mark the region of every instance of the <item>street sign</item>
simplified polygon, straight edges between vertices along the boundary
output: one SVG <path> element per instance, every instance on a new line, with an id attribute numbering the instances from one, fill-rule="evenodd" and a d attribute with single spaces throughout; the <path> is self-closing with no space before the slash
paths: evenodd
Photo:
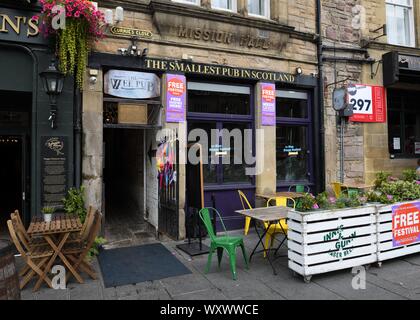
<path id="1" fill-rule="evenodd" d="M 348 102 L 353 110 L 353 115 L 350 119 L 350 121 L 357 122 L 377 122 L 379 123 L 386 122 L 386 92 L 384 87 L 358 84 L 348 86 Z"/>

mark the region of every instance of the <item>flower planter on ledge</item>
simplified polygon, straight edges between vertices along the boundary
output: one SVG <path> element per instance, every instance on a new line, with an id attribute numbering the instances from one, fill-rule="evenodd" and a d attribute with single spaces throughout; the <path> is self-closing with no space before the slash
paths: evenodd
<path id="1" fill-rule="evenodd" d="M 303 213 L 291 210 L 288 215 L 288 250 L 289 268 L 298 274 L 304 277 L 305 282 L 309 282 L 313 275 L 364 265 L 368 265 L 377 261 L 377 227 L 376 208 L 373 204 L 362 207 L 310 212 Z"/>

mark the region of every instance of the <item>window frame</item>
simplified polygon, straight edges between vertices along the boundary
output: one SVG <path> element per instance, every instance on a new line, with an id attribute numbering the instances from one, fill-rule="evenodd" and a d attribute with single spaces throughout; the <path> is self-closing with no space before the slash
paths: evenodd
<path id="1" fill-rule="evenodd" d="M 253 0 L 248 0 L 247 2 L 248 16 L 257 18 L 270 19 L 271 17 L 271 1 L 269 0 L 263 0 L 265 3 L 266 8 L 267 8 L 265 13 L 264 14 L 260 14 L 250 13 L 249 10 L 249 3 Z"/>
<path id="2" fill-rule="evenodd" d="M 399 131 L 400 144 L 402 152 L 401 153 L 393 152 L 392 144 L 393 142 L 393 137 L 390 136 L 390 126 L 389 119 L 387 125 L 388 143 L 388 151 L 392 159 L 416 159 L 420 157 L 420 155 L 413 154 L 409 154 L 405 152 L 406 147 L 405 143 L 406 139 L 406 131 L 405 133 L 406 125 L 406 118 L 405 118 L 407 114 L 420 114 L 420 112 L 415 112 L 415 110 L 410 109 L 406 107 L 406 101 L 404 98 L 404 94 L 398 89 L 394 91 L 388 92 L 388 98 L 392 95 L 397 96 L 401 105 L 400 107 L 395 107 L 389 103 L 389 99 L 387 102 L 387 115 L 390 120 L 390 112 L 399 113 L 400 119 L 400 133 Z"/>
<path id="3" fill-rule="evenodd" d="M 228 9 L 220 7 L 214 6 L 213 3 L 214 0 L 211 0 L 211 8 L 215 10 L 217 10 L 229 12 L 236 13 L 238 12 L 237 5 L 237 0 L 230 0 L 232 3 L 232 9 Z"/>
<path id="4" fill-rule="evenodd" d="M 313 125 L 312 104 L 313 106 L 312 95 L 309 91 L 291 90 L 285 89 L 276 89 L 276 98 L 284 98 L 301 100 L 305 100 L 307 105 L 307 118 L 276 117 L 276 150 L 277 148 L 277 126 L 298 127 L 307 127 L 307 142 L 309 154 L 308 161 L 308 177 L 306 181 L 286 181 L 278 180 L 277 173 L 277 158 L 276 161 L 276 180 L 277 190 L 279 191 L 290 186 L 290 185 L 303 184 L 310 186 L 314 186 L 314 147 L 312 139 L 313 137 Z"/>
<path id="5" fill-rule="evenodd" d="M 255 147 L 256 143 L 255 138 L 255 110 L 253 86 L 248 84 L 244 84 L 217 82 L 193 80 L 187 82 L 187 90 L 198 91 L 223 92 L 245 94 L 249 95 L 250 103 L 250 115 L 244 115 L 223 114 L 213 113 L 202 113 L 190 112 L 187 106 L 187 127 L 189 128 L 188 123 L 200 122 L 211 123 L 216 123 L 216 129 L 222 130 L 224 124 L 233 124 L 231 123 L 246 124 L 253 132 L 252 142 L 253 148 L 252 153 L 255 158 Z M 217 164 L 216 175 L 217 173 L 216 183 L 208 183 L 204 182 L 204 191 L 221 190 L 229 190 L 240 186 L 245 189 L 250 188 L 255 188 L 256 181 L 254 176 L 249 176 L 249 181 L 245 182 L 224 182 L 223 165 L 220 158 L 220 162 Z"/>
<path id="6" fill-rule="evenodd" d="M 409 27 L 410 39 L 410 43 L 402 44 L 394 43 L 390 41 L 389 36 L 388 38 L 388 42 L 389 44 L 398 46 L 415 47 L 416 45 L 416 34 L 414 10 L 415 10 L 414 4 L 413 0 L 408 0 L 410 4 L 406 5 L 402 4 L 393 2 L 396 0 L 385 0 L 385 8 L 386 16 L 388 16 L 388 6 L 393 6 L 394 11 L 396 7 L 405 8 L 409 9 Z M 388 19 L 387 19 L 386 23 L 389 24 Z"/>
<path id="7" fill-rule="evenodd" d="M 194 0 L 190 1 L 186 0 L 171 0 L 174 2 L 182 4 L 197 6 L 201 6 L 201 0 Z"/>

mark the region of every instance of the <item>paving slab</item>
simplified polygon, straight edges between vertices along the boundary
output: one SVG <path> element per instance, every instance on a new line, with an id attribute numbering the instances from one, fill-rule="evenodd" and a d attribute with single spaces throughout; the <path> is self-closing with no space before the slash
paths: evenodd
<path id="1" fill-rule="evenodd" d="M 392 292 L 367 281 L 365 289 L 356 290 L 352 287 L 352 283 L 354 276 L 351 272 L 351 270 L 344 270 L 327 274 L 315 276 L 312 279 L 313 282 L 346 299 L 355 300 L 400 300 L 407 299 L 400 295 Z"/>
<path id="2" fill-rule="evenodd" d="M 216 289 L 206 289 L 208 290 L 204 290 L 190 293 L 173 296 L 174 301 L 175 300 L 223 300 L 227 300 L 227 298 L 220 290 Z"/>

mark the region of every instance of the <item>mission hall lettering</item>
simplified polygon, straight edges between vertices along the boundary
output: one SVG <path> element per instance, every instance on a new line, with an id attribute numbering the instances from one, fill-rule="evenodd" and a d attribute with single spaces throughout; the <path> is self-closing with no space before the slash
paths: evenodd
<path id="1" fill-rule="evenodd" d="M 258 48 L 266 50 L 270 49 L 271 43 L 269 39 L 260 37 L 255 37 L 248 35 L 239 35 L 229 32 L 206 29 L 203 29 L 199 27 L 195 28 L 191 28 L 184 26 L 178 26 L 178 37 L 209 42 L 225 44 L 229 45 L 236 44 L 242 47 L 253 48 Z"/>

